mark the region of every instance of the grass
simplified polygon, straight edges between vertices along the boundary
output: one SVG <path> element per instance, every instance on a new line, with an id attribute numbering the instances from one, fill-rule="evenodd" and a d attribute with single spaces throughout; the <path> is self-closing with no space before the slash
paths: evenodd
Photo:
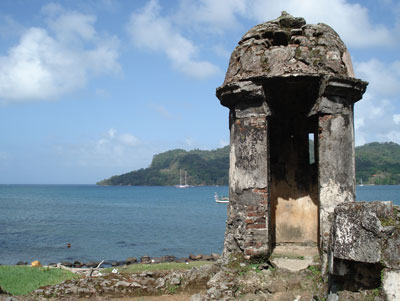
<path id="1" fill-rule="evenodd" d="M 290 259 L 305 260 L 305 257 L 301 255 L 293 254 L 286 253 L 288 254 L 283 253 L 281 254 L 274 254 L 270 256 L 271 261 L 273 259 L 281 258 Z"/>
<path id="2" fill-rule="evenodd" d="M 126 267 L 120 267 L 116 268 L 119 273 L 134 273 L 146 271 L 151 271 L 174 270 L 187 270 L 196 267 L 202 266 L 208 264 L 213 264 L 208 261 L 194 261 L 186 263 L 178 263 L 172 262 L 168 263 L 150 264 L 133 264 Z M 103 270 L 102 269 L 102 273 L 109 273 L 115 268 L 107 268 Z"/>
<path id="3" fill-rule="evenodd" d="M 50 268 L 23 266 L 0 266 L 0 287 L 4 290 L 13 295 L 22 295 L 30 293 L 42 286 L 53 285 L 60 283 L 65 280 L 79 277 L 68 271 L 54 268 Z"/>
<path id="4" fill-rule="evenodd" d="M 28 266 L 0 266 L 0 287 L 7 292 L 13 295 L 22 295 L 30 293 L 42 286 L 54 285 L 73 278 L 78 278 L 80 277 L 68 271 L 55 268 L 51 268 L 45 267 L 35 268 Z M 136 264 L 121 268 L 117 268 L 118 272 L 123 273 L 134 273 L 146 271 L 177 270 L 186 270 L 211 263 L 207 261 L 195 261 L 187 263 L 173 263 L 147 264 Z M 101 271 L 104 273 L 110 273 L 114 268 L 108 268 Z M 175 291 L 177 289 L 171 286 L 171 290 Z"/>
<path id="5" fill-rule="evenodd" d="M 313 279 L 314 283 L 323 282 L 322 272 L 321 270 L 321 266 L 319 265 L 314 265 L 312 266 L 308 266 L 307 269 L 310 273 L 311 274 L 307 276 L 308 278 Z"/>

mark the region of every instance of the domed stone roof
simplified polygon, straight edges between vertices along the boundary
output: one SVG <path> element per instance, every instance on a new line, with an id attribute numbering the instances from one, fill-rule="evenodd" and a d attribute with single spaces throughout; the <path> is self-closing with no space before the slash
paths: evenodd
<path id="1" fill-rule="evenodd" d="M 309 24 L 302 18 L 296 18 L 283 11 L 281 16 L 277 19 L 260 24 L 252 28 L 244 35 L 231 55 L 228 69 L 223 86 L 242 81 L 263 77 L 263 78 L 309 75 L 331 75 L 337 77 L 354 77 L 353 69 L 350 56 L 344 44 L 337 33 L 328 25 L 321 23 L 315 25 Z"/>

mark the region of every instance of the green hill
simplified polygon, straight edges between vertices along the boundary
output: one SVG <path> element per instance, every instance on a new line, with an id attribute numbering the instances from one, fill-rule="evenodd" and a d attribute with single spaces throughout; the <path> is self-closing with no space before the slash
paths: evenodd
<path id="1" fill-rule="evenodd" d="M 360 178 L 365 183 L 381 185 L 394 184 L 400 184 L 400 145 L 392 142 L 381 143 L 373 142 L 362 146 L 356 147 L 356 173 L 357 183 L 360 183 Z"/>
<path id="2" fill-rule="evenodd" d="M 131 185 L 138 186 L 175 185 L 179 184 L 179 178 L 180 170 L 187 172 L 187 181 L 189 185 L 228 185 L 229 155 L 229 146 L 215 150 L 207 151 L 198 150 L 186 151 L 181 149 L 171 150 L 154 156 L 151 165 L 147 168 L 112 177 L 97 183 L 99 185 Z M 356 173 L 357 183 L 361 183 L 361 178 L 364 184 L 400 184 L 400 145 L 392 142 L 382 143 L 375 142 L 356 147 Z"/>
<path id="3" fill-rule="evenodd" d="M 154 156 L 151 165 L 147 168 L 134 171 L 121 175 L 112 177 L 97 183 L 99 185 L 131 185 L 138 186 L 177 185 L 180 181 L 180 170 L 187 172 L 187 184 L 192 185 L 228 185 L 229 155 L 229 146 L 209 151 L 198 150 L 186 151 L 181 149 L 171 150 Z"/>

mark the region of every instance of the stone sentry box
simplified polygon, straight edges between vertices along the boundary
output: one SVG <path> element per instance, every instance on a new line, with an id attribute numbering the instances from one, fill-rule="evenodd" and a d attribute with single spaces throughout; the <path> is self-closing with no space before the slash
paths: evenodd
<path id="1" fill-rule="evenodd" d="M 325 24 L 310 25 L 302 18 L 296 18 L 284 12 L 278 19 L 255 26 L 244 35 L 231 55 L 228 69 L 223 85 L 217 89 L 217 95 L 222 105 L 229 108 L 230 146 L 231 146 L 229 179 L 230 183 L 228 213 L 223 255 L 242 252 L 246 257 L 270 255 L 275 244 L 292 243 L 317 245 L 326 264 L 333 212 L 337 204 L 355 201 L 355 164 L 353 108 L 356 101 L 360 100 L 368 84 L 355 78 L 350 56 L 344 44 L 334 30 Z M 314 148 L 310 146 L 309 138 L 313 139 Z"/>

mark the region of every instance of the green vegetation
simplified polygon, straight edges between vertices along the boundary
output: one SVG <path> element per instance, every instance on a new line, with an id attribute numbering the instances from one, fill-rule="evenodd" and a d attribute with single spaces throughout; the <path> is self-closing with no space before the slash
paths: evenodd
<path id="1" fill-rule="evenodd" d="M 227 266 L 233 273 L 237 273 L 239 275 L 244 275 L 250 272 L 251 271 L 258 273 L 260 273 L 264 267 L 267 262 L 269 261 L 267 256 L 266 258 L 265 256 L 254 257 L 249 260 L 245 259 L 244 255 L 241 253 L 235 253 L 230 255 L 229 260 Z M 269 270 L 274 270 L 273 266 L 269 266 Z"/>
<path id="2" fill-rule="evenodd" d="M 187 185 L 228 185 L 229 153 L 229 146 L 211 151 L 196 150 L 188 151 L 180 149 L 168 151 L 154 156 L 151 164 L 148 168 L 130 172 L 119 176 L 115 176 L 97 183 L 99 185 L 123 185 L 146 186 L 153 186 L 176 185 L 180 183 L 180 170 L 182 170 L 182 178 L 184 178 L 184 171 L 187 171 Z"/>
<path id="3" fill-rule="evenodd" d="M 42 286 L 54 285 L 66 280 L 78 277 L 69 271 L 53 268 L 49 268 L 22 266 L 0 266 L 0 287 L 4 290 L 13 295 L 21 295 L 30 293 Z"/>
<path id="4" fill-rule="evenodd" d="M 397 221 L 397 217 L 399 212 L 398 207 L 393 207 L 393 211 L 390 215 L 383 218 L 381 217 L 379 218 L 382 226 L 384 227 L 391 226 L 398 227 Z"/>
<path id="5" fill-rule="evenodd" d="M 168 293 L 172 295 L 177 293 L 177 291 L 179 287 L 178 285 L 171 285 L 167 287 Z"/>
<path id="6" fill-rule="evenodd" d="M 318 265 L 311 265 L 307 267 L 307 270 L 310 271 L 310 272 L 313 277 L 317 277 L 317 278 L 321 277 L 321 267 Z"/>
<path id="7" fill-rule="evenodd" d="M 363 183 L 381 185 L 396 184 L 400 184 L 400 145 L 392 142 L 382 143 L 373 142 L 356 148 L 356 171 L 357 183 L 360 183 L 362 178 Z"/>
<path id="8" fill-rule="evenodd" d="M 112 177 L 97 183 L 99 185 L 133 185 L 138 186 L 175 185 L 179 184 L 180 170 L 187 172 L 187 183 L 190 185 L 228 185 L 229 155 L 229 146 L 211 151 L 205 151 L 197 150 L 187 151 L 179 149 L 165 152 L 154 156 L 151 165 L 147 168 Z M 356 147 L 356 177 L 357 183 L 382 185 L 393 184 L 400 184 L 400 145 L 392 142 L 381 143 L 373 142 L 362 146 Z M 314 162 L 313 143 L 310 139 L 310 162 Z"/>
<path id="9" fill-rule="evenodd" d="M 367 294 L 364 300 L 367 301 L 374 301 L 376 297 L 380 297 L 381 295 L 381 288 L 376 288 L 372 290 L 368 293 Z"/>
<path id="10" fill-rule="evenodd" d="M 126 267 L 121 268 L 117 268 L 119 273 L 136 273 L 146 271 L 152 271 L 175 270 L 188 270 L 194 267 L 202 266 L 208 264 L 212 264 L 208 261 L 194 261 L 186 263 L 178 263 L 172 262 L 168 263 L 150 264 L 133 264 Z M 107 268 L 102 271 L 104 273 L 110 273 L 115 268 Z"/>

